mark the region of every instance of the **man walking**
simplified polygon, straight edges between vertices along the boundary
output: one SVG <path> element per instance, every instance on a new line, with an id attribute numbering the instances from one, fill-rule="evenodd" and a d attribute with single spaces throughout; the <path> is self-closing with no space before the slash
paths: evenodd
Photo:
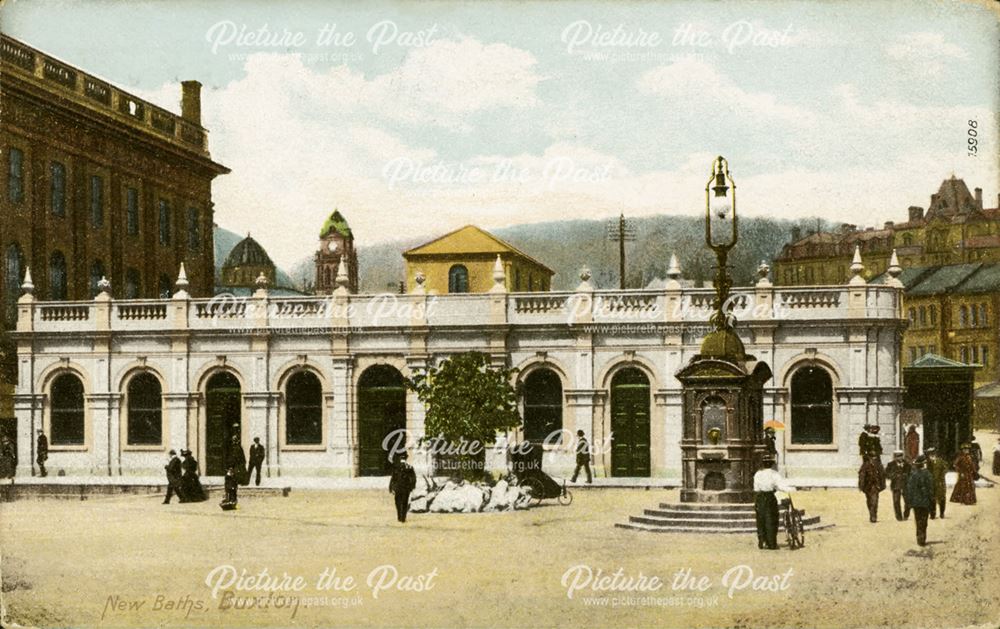
<path id="1" fill-rule="evenodd" d="M 927 461 L 926 465 L 932 477 L 933 485 L 932 505 L 929 516 L 932 519 L 936 519 L 936 511 L 939 511 L 941 519 L 944 519 L 947 500 L 946 476 L 948 469 L 948 465 L 937 453 L 936 448 L 931 447 L 926 449 Z M 937 509 L 933 508 L 936 504 Z"/>
<path id="2" fill-rule="evenodd" d="M 778 513 L 778 503 L 774 492 L 779 491 L 790 492 L 795 489 L 785 484 L 777 468 L 775 459 L 765 458 L 761 460 L 760 468 L 755 474 L 753 480 L 755 496 L 755 510 L 758 544 L 758 548 L 777 549 Z"/>
<path id="3" fill-rule="evenodd" d="M 859 490 L 865 494 L 870 520 L 873 523 L 877 522 L 877 513 L 878 509 L 879 493 L 886 488 L 885 478 L 884 473 L 880 466 L 876 464 L 877 455 L 869 454 L 866 457 L 859 471 Z"/>
<path id="4" fill-rule="evenodd" d="M 39 467 L 41 477 L 47 477 L 47 471 L 45 467 L 45 463 L 47 460 L 49 446 L 47 438 L 42 429 L 38 429 L 37 433 L 36 454 L 36 462 Z"/>
<path id="5" fill-rule="evenodd" d="M 893 506 L 896 519 L 900 521 L 908 519 L 910 511 L 910 505 L 906 498 L 907 480 L 911 472 L 910 464 L 905 460 L 903 451 L 895 450 L 893 460 L 886 466 L 885 473 L 889 481 L 889 485 L 892 495 Z M 901 500 L 905 505 L 905 509 L 901 507 Z"/>
<path id="6" fill-rule="evenodd" d="M 255 437 L 249 451 L 249 468 L 248 473 L 251 477 L 256 469 L 255 485 L 259 486 L 261 482 L 261 472 L 262 464 L 265 458 L 265 452 L 264 448 L 260 443 L 259 437 Z"/>
<path id="7" fill-rule="evenodd" d="M 916 536 L 918 545 L 922 546 L 926 545 L 926 536 L 929 511 L 934 508 L 933 497 L 933 479 L 931 473 L 925 468 L 926 460 L 925 456 L 919 456 L 914 462 L 914 468 L 907 481 L 906 498 L 914 513 L 916 528 Z"/>
<path id="8" fill-rule="evenodd" d="M 163 504 L 169 504 L 175 494 L 180 502 L 184 502 L 183 496 L 181 492 L 182 466 L 181 461 L 177 454 L 176 450 L 171 449 L 169 452 L 169 461 L 165 467 L 167 480 L 167 491 Z"/>
<path id="9" fill-rule="evenodd" d="M 405 523 L 409 505 L 409 497 L 416 484 L 416 477 L 414 469 L 407 462 L 408 454 L 404 452 L 399 454 L 390 480 L 389 491 L 394 494 L 398 522 Z"/>
<path id="10" fill-rule="evenodd" d="M 592 484 L 592 474 L 590 465 L 591 457 L 591 451 L 590 446 L 584 435 L 584 430 L 577 430 L 576 455 L 576 466 L 571 481 L 575 483 L 582 466 L 586 471 L 588 484 Z"/>

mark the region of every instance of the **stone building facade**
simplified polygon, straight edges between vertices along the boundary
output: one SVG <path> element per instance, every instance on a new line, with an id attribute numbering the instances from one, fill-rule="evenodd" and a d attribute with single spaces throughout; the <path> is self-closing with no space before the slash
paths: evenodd
<path id="1" fill-rule="evenodd" d="M 424 278 L 424 287 L 428 292 L 438 294 L 488 292 L 494 285 L 493 275 L 498 257 L 505 279 L 505 290 L 513 292 L 550 291 L 553 271 L 539 261 L 492 234 L 474 225 L 468 225 L 404 252 L 409 291 L 416 287 L 416 277 L 421 274 Z"/>
<path id="2" fill-rule="evenodd" d="M 0 97 L 0 197 L 0 336 L 15 325 L 17 301 L 26 268 L 31 267 L 38 297 L 50 300 L 92 299 L 102 276 L 112 280 L 115 298 L 152 298 L 172 289 L 172 281 L 181 262 L 185 264 L 194 296 L 212 296 L 214 279 L 212 180 L 229 170 L 211 159 L 208 149 L 208 136 L 200 121 L 200 83 L 185 80 L 181 96 L 181 116 L 175 115 L 10 37 L 0 35 L 0 72 L 4 78 Z M 0 376 L 0 419 L 8 417 L 11 361 L 7 361 Z"/>
<path id="3" fill-rule="evenodd" d="M 854 251 L 859 247 L 866 260 L 866 279 L 870 279 L 886 271 L 894 250 L 902 267 L 922 267 L 981 262 L 1000 262 L 1000 207 L 985 208 L 981 187 L 971 194 L 964 181 L 953 176 L 942 183 L 937 193 L 932 194 L 928 210 L 915 206 L 909 208 L 908 220 L 902 223 L 886 222 L 882 228 L 857 229 L 855 225 L 844 224 L 839 230 L 832 232 L 816 232 L 803 236 L 796 232 L 775 261 L 775 283 L 784 286 L 802 286 L 844 282 L 852 276 L 849 269 Z"/>
<path id="4" fill-rule="evenodd" d="M 37 300 L 28 290 L 20 300 L 17 332 L 19 383 L 15 397 L 20 474 L 33 474 L 33 432 L 40 427 L 50 435 L 49 469 L 72 475 L 159 476 L 168 449 L 190 447 L 209 475 L 220 474 L 222 448 L 232 432 L 246 445 L 259 436 L 267 449 L 266 471 L 270 477 L 384 475 L 384 439 L 394 428 L 407 428 L 411 442 L 423 435 L 424 409 L 402 379 L 459 351 L 486 352 L 495 364 L 517 367 L 524 427 L 497 438 L 500 444 L 554 433 L 562 437 L 544 445 L 546 471 L 567 476 L 575 461 L 569 437 L 579 428 L 592 440 L 597 474 L 680 480 L 682 415 L 681 386 L 675 375 L 699 350 L 712 302 L 711 290 L 684 288 L 674 278 L 661 290 L 595 291 L 586 272 L 575 292 L 509 293 L 502 268 L 493 276 L 494 288 L 486 293 L 430 295 L 419 280 L 407 295 L 351 295 L 343 285 L 329 297 L 275 297 L 262 288 L 244 300 L 191 298 L 182 282 L 171 300 L 118 301 L 105 291 L 92 300 L 66 303 Z M 904 323 L 899 282 L 796 288 L 775 288 L 764 278 L 755 286 L 735 291 L 739 332 L 748 352 L 770 365 L 773 375 L 762 390 L 764 419 L 785 423 L 779 450 L 789 476 L 851 478 L 857 471 L 857 435 L 865 424 L 880 424 L 887 452 L 896 447 L 901 399 L 899 342 Z M 417 450 L 413 459 L 421 471 L 428 469 L 428 457 Z M 490 466 L 503 469 L 503 456 L 491 455 Z"/>

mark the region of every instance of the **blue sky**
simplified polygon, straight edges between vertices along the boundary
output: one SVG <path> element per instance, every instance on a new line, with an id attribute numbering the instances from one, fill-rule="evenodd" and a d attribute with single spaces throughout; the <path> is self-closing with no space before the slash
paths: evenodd
<path id="1" fill-rule="evenodd" d="M 927 205 L 930 195 L 951 172 L 983 190 L 989 206 L 997 205 L 998 13 L 986 3 L 932 2 L 413 3 L 243 2 L 37 2 L 10 2 L 0 9 L 4 32 L 177 112 L 181 80 L 196 78 L 204 84 L 203 115 L 214 157 L 234 170 L 214 184 L 217 222 L 227 228 L 254 233 L 280 265 L 290 265 L 311 249 L 324 217 L 336 206 L 347 216 L 362 243 L 431 235 L 473 222 L 487 228 L 562 218 L 599 218 L 612 215 L 693 214 L 700 211 L 713 155 L 727 155 L 740 192 L 740 213 L 789 217 L 811 215 L 869 225 L 905 218 L 907 205 Z M 978 156 L 967 155 L 969 120 L 977 121 Z"/>

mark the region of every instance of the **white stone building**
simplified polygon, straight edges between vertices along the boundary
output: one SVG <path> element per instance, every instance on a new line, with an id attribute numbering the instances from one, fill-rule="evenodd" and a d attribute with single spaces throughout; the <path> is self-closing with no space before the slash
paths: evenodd
<path id="1" fill-rule="evenodd" d="M 207 476 L 221 475 L 221 458 L 232 432 L 246 449 L 255 436 L 266 446 L 265 474 L 271 477 L 384 475 L 383 435 L 403 425 L 414 439 L 422 435 L 424 409 L 413 393 L 403 388 L 402 377 L 457 352 L 476 350 L 489 354 L 495 363 L 519 368 L 525 428 L 503 439 L 533 438 L 555 429 L 583 430 L 594 445 L 597 476 L 633 476 L 680 481 L 681 396 L 675 373 L 699 350 L 714 293 L 709 289 L 681 288 L 677 269 L 662 290 L 593 290 L 587 272 L 575 292 L 506 293 L 500 268 L 492 293 L 427 296 L 420 287 L 408 295 L 350 295 L 344 285 L 328 297 L 273 297 L 263 286 L 248 299 L 191 299 L 182 273 L 173 299 L 116 301 L 105 291 L 88 302 L 41 302 L 31 296 L 30 275 L 18 306 L 17 333 L 19 377 L 15 398 L 20 476 L 34 474 L 35 434 L 40 427 L 50 439 L 48 471 L 73 476 L 160 476 L 168 449 L 191 448 Z M 857 436 L 866 423 L 880 424 L 886 452 L 896 446 L 901 402 L 899 355 L 903 321 L 900 288 L 895 285 L 866 285 L 859 275 L 847 286 L 773 288 L 765 276 L 755 287 L 736 289 L 738 330 L 749 352 L 770 365 L 775 375 L 765 388 L 764 417 L 784 424 L 778 446 L 789 477 L 851 477 L 858 463 Z M 570 444 L 545 446 L 545 470 L 568 477 L 575 461 Z M 415 456 L 419 471 L 427 457 Z"/>

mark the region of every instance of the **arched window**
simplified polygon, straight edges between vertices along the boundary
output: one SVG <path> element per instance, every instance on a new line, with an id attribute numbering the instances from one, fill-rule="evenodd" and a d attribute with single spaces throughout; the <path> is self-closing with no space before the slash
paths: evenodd
<path id="1" fill-rule="evenodd" d="M 125 290 L 124 295 L 125 299 L 137 299 L 140 297 L 141 283 L 139 272 L 134 268 L 127 268 L 125 275 Z"/>
<path id="2" fill-rule="evenodd" d="M 20 293 L 20 286 L 23 281 L 23 254 L 18 244 L 14 243 L 7 247 L 4 258 L 4 284 L 3 288 L 4 300 L 4 319 L 7 327 L 13 328 L 17 318 L 17 304 Z"/>
<path id="3" fill-rule="evenodd" d="M 959 309 L 959 327 L 964 328 L 968 326 L 968 310 L 966 306 L 962 305 Z"/>
<path id="4" fill-rule="evenodd" d="M 161 386 L 158 379 L 150 373 L 140 373 L 132 378 L 129 382 L 127 390 L 127 445 L 161 445 L 163 435 Z"/>
<path id="5" fill-rule="evenodd" d="M 90 291 L 91 297 L 95 296 L 99 291 L 98 284 L 103 277 L 105 277 L 105 269 L 102 261 L 97 260 L 92 263 L 90 274 Z"/>
<path id="6" fill-rule="evenodd" d="M 796 444 L 828 444 L 833 442 L 833 389 L 831 377 L 825 369 L 815 366 L 807 366 L 796 370 L 791 379 L 791 443 Z"/>
<path id="7" fill-rule="evenodd" d="M 525 379 L 524 388 L 525 393 L 524 402 L 524 435 L 527 440 L 538 442 L 545 440 L 551 433 L 562 429 L 563 396 L 561 379 L 552 369 L 542 368 L 531 372 Z"/>
<path id="8" fill-rule="evenodd" d="M 83 384 L 75 374 L 65 373 L 56 377 L 51 386 L 50 441 L 51 445 L 65 445 L 69 446 L 78 445 L 84 445 L 85 441 Z"/>
<path id="9" fill-rule="evenodd" d="M 49 264 L 49 295 L 51 300 L 63 300 L 67 299 L 67 274 L 65 258 L 61 251 L 56 250 L 51 254 Z"/>
<path id="10" fill-rule="evenodd" d="M 909 321 L 911 325 L 915 325 L 917 319 L 916 318 L 916 309 L 912 307 L 911 306 L 908 310 L 908 315 Z"/>
<path id="11" fill-rule="evenodd" d="M 300 371 L 289 377 L 286 387 L 286 404 L 285 443 L 289 445 L 322 445 L 322 391 L 320 382 L 316 375 L 308 371 Z"/>
<path id="12" fill-rule="evenodd" d="M 937 310 L 935 305 L 931 305 L 928 309 L 929 313 L 929 320 L 931 326 L 937 326 Z"/>
<path id="13" fill-rule="evenodd" d="M 903 235 L 903 245 L 906 246 L 911 246 L 913 243 L 913 238 L 912 234 L 908 233 Z"/>
<path id="14" fill-rule="evenodd" d="M 920 305 L 919 310 L 919 323 L 921 327 L 925 327 L 927 324 L 927 312 L 926 307 Z"/>
<path id="15" fill-rule="evenodd" d="M 979 318 L 979 311 L 978 306 L 974 304 L 970 306 L 970 318 L 971 320 L 970 327 L 977 327 L 980 325 Z"/>
<path id="16" fill-rule="evenodd" d="M 959 358 L 962 363 L 969 363 L 969 357 L 968 348 L 963 345 L 960 349 Z"/>
<path id="17" fill-rule="evenodd" d="M 453 265 L 449 271 L 449 293 L 466 293 L 469 291 L 468 280 L 468 272 L 466 267 L 462 265 Z"/>
<path id="18" fill-rule="evenodd" d="M 987 312 L 987 305 L 984 303 L 979 305 L 979 309 L 980 313 L 979 318 L 980 325 L 985 327 L 989 325 L 989 322 Z"/>

